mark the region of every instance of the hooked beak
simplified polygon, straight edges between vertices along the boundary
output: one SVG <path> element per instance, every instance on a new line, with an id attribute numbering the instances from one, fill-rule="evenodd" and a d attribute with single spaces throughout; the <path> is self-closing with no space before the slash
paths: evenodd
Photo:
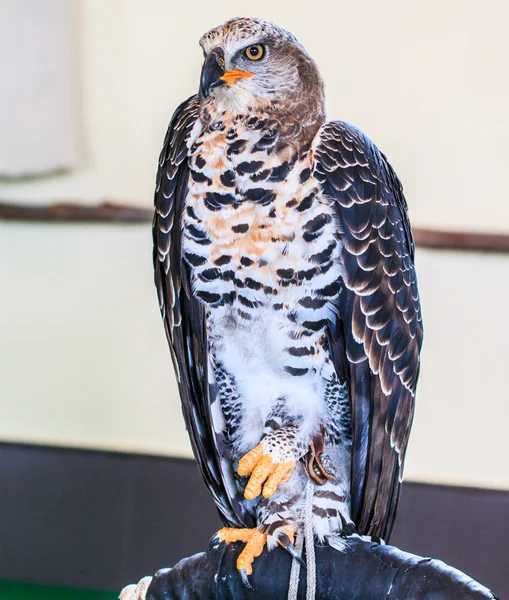
<path id="1" fill-rule="evenodd" d="M 225 73 L 225 69 L 221 64 L 219 58 L 215 52 L 211 52 L 207 57 L 203 65 L 201 74 L 200 85 L 201 92 L 204 98 L 208 98 L 210 90 L 221 85 L 224 83 L 221 78 Z"/>
<path id="2" fill-rule="evenodd" d="M 200 86 L 201 92 L 204 98 L 208 98 L 210 90 L 217 87 L 225 84 L 230 85 L 237 83 L 239 80 L 252 77 L 254 74 L 250 72 L 235 69 L 229 70 L 225 70 L 221 60 L 215 52 L 211 52 L 207 57 L 203 65 L 201 75 Z"/>

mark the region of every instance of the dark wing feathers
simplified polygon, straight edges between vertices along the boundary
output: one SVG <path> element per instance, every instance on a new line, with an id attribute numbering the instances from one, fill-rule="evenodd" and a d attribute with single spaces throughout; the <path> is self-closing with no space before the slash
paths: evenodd
<path id="1" fill-rule="evenodd" d="M 338 308 L 341 324 L 332 324 L 331 349 L 339 376 L 345 371 L 345 352 L 349 370 L 353 428 L 352 469 L 352 515 L 362 533 L 388 538 L 392 530 L 399 494 L 403 463 L 414 410 L 414 396 L 419 370 L 419 357 L 422 340 L 422 325 L 418 291 L 413 261 L 414 247 L 402 186 L 385 157 L 359 130 L 344 122 L 332 122 L 324 125 L 318 134 L 315 146 L 315 175 L 321 186 L 323 195 L 333 203 L 337 211 L 345 270 Z"/>
<path id="2" fill-rule="evenodd" d="M 178 380 L 183 412 L 192 447 L 201 472 L 225 523 L 232 526 L 250 525 L 249 517 L 233 493 L 231 466 L 222 461 L 218 450 L 221 444 L 215 435 L 210 412 L 211 406 L 216 399 L 214 387 L 208 384 L 208 349 L 203 306 L 192 296 L 187 269 L 181 257 L 181 216 L 186 195 L 189 173 L 187 163 L 188 148 L 187 141 L 198 116 L 198 97 L 193 96 L 177 108 L 170 123 L 161 152 L 156 182 L 155 209 L 153 228 L 155 280 L 162 315 Z"/>

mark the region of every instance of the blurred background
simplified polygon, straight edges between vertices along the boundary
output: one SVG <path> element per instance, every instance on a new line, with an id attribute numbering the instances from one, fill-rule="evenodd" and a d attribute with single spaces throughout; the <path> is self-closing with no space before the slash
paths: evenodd
<path id="1" fill-rule="evenodd" d="M 387 155 L 404 184 L 413 228 L 468 232 L 471 250 L 450 250 L 446 234 L 441 248 L 427 248 L 425 231 L 416 258 L 425 322 L 425 340 L 414 424 L 408 451 L 400 515 L 393 542 L 405 550 L 442 559 L 463 570 L 501 595 L 509 590 L 509 473 L 507 444 L 508 392 L 509 204 L 507 194 L 509 75 L 509 4 L 503 0 L 402 1 L 259 1 L 252 6 L 228 0 L 179 3 L 159 0 L 0 0 L 0 287 L 0 580 L 0 590 L 14 590 L 8 580 L 109 592 L 205 547 L 219 521 L 192 459 L 152 280 L 150 215 L 157 159 L 168 122 L 177 104 L 197 91 L 202 54 L 197 40 L 205 31 L 239 13 L 269 19 L 293 32 L 319 64 L 326 84 L 329 118 L 351 121 L 364 130 Z M 86 213 L 86 221 L 58 222 L 48 205 L 63 202 L 91 208 L 106 200 L 134 207 L 135 222 L 106 221 L 99 210 Z M 499 251 L 479 252 L 480 239 Z M 33 588 L 31 598 L 43 598 L 44 588 Z"/>

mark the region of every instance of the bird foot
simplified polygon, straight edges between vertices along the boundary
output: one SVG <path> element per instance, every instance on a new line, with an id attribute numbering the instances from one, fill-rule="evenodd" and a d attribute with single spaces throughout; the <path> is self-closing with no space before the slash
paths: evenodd
<path id="1" fill-rule="evenodd" d="M 213 548 L 218 544 L 222 542 L 230 543 L 233 542 L 240 542 L 247 543 L 251 538 L 257 529 L 255 528 L 230 528 L 226 527 L 219 530 L 210 540 L 209 548 Z"/>
<path id="2" fill-rule="evenodd" d="M 237 558 L 236 566 L 244 585 L 250 589 L 254 589 L 249 581 L 248 576 L 252 574 L 252 566 L 256 557 L 261 554 L 265 546 L 267 539 L 267 534 L 262 532 L 256 528 L 221 528 L 211 540 L 211 546 L 221 542 L 231 543 L 240 541 L 246 544 L 244 548 Z"/>
<path id="3" fill-rule="evenodd" d="M 266 498 L 271 497 L 279 486 L 289 480 L 300 456 L 296 446 L 296 427 L 290 426 L 279 429 L 263 438 L 260 444 L 242 457 L 239 461 L 237 471 L 239 475 L 246 476 L 250 474 L 250 478 L 244 490 L 245 499 L 252 500 L 261 494 Z"/>
<path id="4" fill-rule="evenodd" d="M 221 542 L 229 543 L 234 542 L 242 542 L 246 544 L 244 548 L 237 558 L 236 566 L 244 585 L 250 589 L 254 589 L 249 581 L 248 576 L 252 574 L 252 569 L 255 558 L 261 554 L 266 544 L 268 535 L 256 528 L 221 528 L 210 541 L 210 548 Z M 305 567 L 305 564 L 302 558 L 298 553 L 293 544 L 294 540 L 294 531 L 288 527 L 282 527 L 278 537 L 278 543 L 294 557 Z"/>

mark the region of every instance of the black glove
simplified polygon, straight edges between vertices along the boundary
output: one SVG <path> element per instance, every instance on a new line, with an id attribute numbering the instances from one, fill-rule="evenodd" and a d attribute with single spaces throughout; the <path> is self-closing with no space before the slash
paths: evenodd
<path id="1" fill-rule="evenodd" d="M 316 546 L 316 600 L 391 600 L 476 600 L 497 598 L 492 592 L 461 572 L 435 559 L 422 558 L 402 551 L 394 547 L 365 541 L 357 537 L 347 538 L 347 549 L 342 553 L 328 546 Z M 151 582 L 146 600 L 283 600 L 287 598 L 292 557 L 279 546 L 269 553 L 266 549 L 255 561 L 250 581 L 256 590 L 250 590 L 244 586 L 237 573 L 236 560 L 243 544 L 231 544 L 227 546 L 223 543 L 216 548 L 180 561 L 174 568 L 159 571 Z M 299 600 L 306 598 L 306 569 L 300 571 Z"/>

